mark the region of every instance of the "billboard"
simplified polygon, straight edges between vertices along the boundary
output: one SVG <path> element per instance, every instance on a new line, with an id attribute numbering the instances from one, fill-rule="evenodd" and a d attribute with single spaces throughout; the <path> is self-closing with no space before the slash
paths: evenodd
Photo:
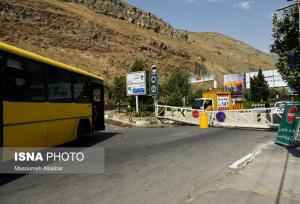
<path id="1" fill-rule="evenodd" d="M 268 71 L 263 71 L 263 74 L 266 81 L 267 81 L 270 88 L 281 87 L 285 87 L 289 86 L 287 84 L 282 78 L 278 70 L 266 70 Z M 250 77 L 253 78 L 251 77 L 257 76 L 258 72 L 248 72 L 250 73 L 246 73 L 246 88 L 250 88 Z"/>
<path id="2" fill-rule="evenodd" d="M 231 91 L 236 95 L 241 95 L 243 94 L 244 82 L 244 75 L 242 74 L 226 74 L 228 75 L 224 75 L 224 90 Z"/>

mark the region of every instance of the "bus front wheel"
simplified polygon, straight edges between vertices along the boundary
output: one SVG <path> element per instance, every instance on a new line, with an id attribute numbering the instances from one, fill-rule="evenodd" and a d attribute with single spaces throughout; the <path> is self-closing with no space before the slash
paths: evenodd
<path id="1" fill-rule="evenodd" d="M 77 132 L 77 139 L 81 141 L 82 140 L 87 137 L 91 136 L 91 127 L 89 119 L 83 119 L 81 120 L 80 120 L 78 125 Z"/>

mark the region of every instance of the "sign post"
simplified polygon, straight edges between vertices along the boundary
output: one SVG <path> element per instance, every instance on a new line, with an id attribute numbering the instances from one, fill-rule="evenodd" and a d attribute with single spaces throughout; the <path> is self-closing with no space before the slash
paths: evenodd
<path id="1" fill-rule="evenodd" d="M 136 111 L 138 114 L 139 110 L 138 99 L 138 95 L 136 95 Z"/>
<path id="2" fill-rule="evenodd" d="M 300 124 L 300 120 L 298 119 L 300 115 L 300 105 L 299 103 L 291 104 L 286 105 L 284 112 L 282 116 L 282 120 L 277 135 L 275 142 L 275 143 L 283 145 L 289 147 L 293 147 L 297 138 Z"/>
<path id="3" fill-rule="evenodd" d="M 146 95 L 146 73 L 145 71 L 138 71 L 140 72 L 136 72 L 128 73 L 126 76 L 126 90 L 127 96 L 135 96 L 136 98 L 136 112 L 139 112 L 138 103 L 138 95 Z"/>
<path id="4" fill-rule="evenodd" d="M 155 64 L 151 65 L 151 69 L 150 67 L 152 73 L 149 76 L 149 96 L 153 96 L 155 110 L 155 114 L 158 115 L 158 107 L 157 109 L 158 102 L 157 98 L 158 94 L 158 66 Z"/>

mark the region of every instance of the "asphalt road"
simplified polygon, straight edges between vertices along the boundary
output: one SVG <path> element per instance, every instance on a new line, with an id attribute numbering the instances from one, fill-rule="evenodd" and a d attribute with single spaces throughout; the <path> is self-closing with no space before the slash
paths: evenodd
<path id="1" fill-rule="evenodd" d="M 187 203 L 193 200 L 193 195 L 205 189 L 207 185 L 220 180 L 230 164 L 244 156 L 255 148 L 258 144 L 273 140 L 276 133 L 268 131 L 213 128 L 215 129 L 199 129 L 195 127 L 145 128 L 137 129 L 120 129 L 109 125 L 108 130 L 85 142 L 84 146 L 95 146 L 105 148 L 105 173 L 98 175 L 26 175 L 19 177 L 2 177 L 2 184 L 0 188 L 0 203 L 126 203 L 130 204 L 141 203 Z"/>

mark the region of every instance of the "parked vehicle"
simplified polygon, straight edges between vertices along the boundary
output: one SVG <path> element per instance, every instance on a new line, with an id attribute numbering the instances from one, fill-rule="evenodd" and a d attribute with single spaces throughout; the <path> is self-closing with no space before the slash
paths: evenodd
<path id="1" fill-rule="evenodd" d="M 232 99 L 232 95 L 230 91 L 211 91 L 207 92 L 204 92 L 202 98 L 198 98 L 194 99 L 192 106 L 193 109 L 197 109 L 210 111 L 227 110 L 231 110 L 242 109 L 243 105 L 240 103 L 234 103 Z"/>
<path id="2" fill-rule="evenodd" d="M 287 104 L 292 103 L 289 101 L 279 101 L 274 104 L 274 107 L 272 111 L 273 120 L 273 124 L 278 125 L 280 125 L 283 113 L 285 108 Z"/>

